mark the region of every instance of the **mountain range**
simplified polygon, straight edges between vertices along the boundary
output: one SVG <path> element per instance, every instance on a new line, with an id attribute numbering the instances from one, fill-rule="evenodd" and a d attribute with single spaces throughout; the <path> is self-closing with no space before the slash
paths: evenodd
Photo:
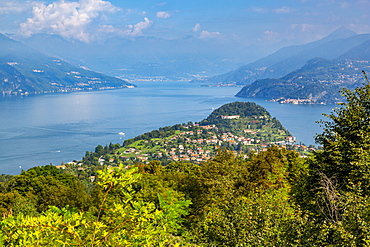
<path id="1" fill-rule="evenodd" d="M 221 49 L 223 44 L 203 41 L 190 36 L 182 39 L 168 40 L 146 37 L 140 37 L 133 40 L 114 37 L 97 42 L 85 43 L 73 40 L 67 40 L 57 35 L 37 34 L 18 42 L 0 34 L 0 90 L 4 93 L 32 93 L 125 87 L 134 85 L 119 79 L 157 81 L 182 80 L 215 85 L 231 85 L 246 86 L 235 96 L 242 97 L 259 97 L 281 101 L 289 99 L 299 99 L 301 103 L 334 103 L 342 100 L 339 90 L 344 87 L 352 89 L 364 81 L 360 70 L 369 70 L 370 52 L 370 34 L 358 34 L 344 27 L 342 27 L 322 39 L 306 44 L 285 47 L 274 53 L 231 71 L 230 68 L 241 62 L 240 57 L 249 52 L 248 60 L 262 55 L 258 47 L 244 47 L 236 46 L 231 49 Z M 208 77 L 223 71 L 229 71 L 220 75 Z M 90 69 L 108 74 L 109 76 L 94 72 Z"/>
<path id="2" fill-rule="evenodd" d="M 370 40 L 370 34 L 358 34 L 344 27 L 341 27 L 327 36 L 317 41 L 302 45 L 291 46 L 285 47 L 272 54 L 241 67 L 235 70 L 219 75 L 201 80 L 196 80 L 193 82 L 198 82 L 210 84 L 229 85 L 248 85 L 259 79 L 274 78 L 280 78 L 304 66 L 306 62 L 317 57 L 320 57 L 326 59 L 350 59 L 355 49 Z"/>
<path id="3" fill-rule="evenodd" d="M 65 61 L 59 58 L 48 56 L 19 42 L 0 34 L 0 91 L 4 94 L 19 94 L 23 95 L 28 94 L 56 92 L 64 92 L 82 90 L 89 90 L 106 89 L 128 87 L 134 87 L 134 85 L 118 78 L 108 76 L 80 67 L 76 67 Z"/>
<path id="4" fill-rule="evenodd" d="M 29 46 L 46 54 L 59 57 L 69 61 L 76 66 L 84 66 L 99 72 L 129 80 L 171 81 L 192 80 L 212 76 L 229 71 L 268 54 L 269 52 L 253 45 L 249 46 L 235 42 L 234 45 L 225 44 L 216 39 L 212 40 L 204 40 L 190 36 L 177 39 L 168 40 L 154 37 L 138 37 L 134 39 L 129 39 L 121 37 L 111 37 L 103 40 L 86 43 L 74 40 L 67 40 L 58 35 L 36 34 L 30 37 L 20 40 Z"/>
<path id="5" fill-rule="evenodd" d="M 344 88 L 353 89 L 365 82 L 362 71 L 370 71 L 370 34 L 358 34 L 344 27 L 342 27 L 320 40 L 303 45 L 285 47 L 268 56 L 224 74 L 200 80 L 195 80 L 192 82 L 200 82 L 218 86 L 245 85 L 236 95 L 238 97 L 250 97 L 263 98 L 284 103 L 306 104 L 319 103 L 333 103 L 342 102 L 343 98 L 340 91 Z"/>

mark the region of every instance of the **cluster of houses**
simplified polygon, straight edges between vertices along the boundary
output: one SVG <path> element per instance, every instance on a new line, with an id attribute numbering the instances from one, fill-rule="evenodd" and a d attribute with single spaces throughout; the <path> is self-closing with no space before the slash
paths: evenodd
<path id="1" fill-rule="evenodd" d="M 143 151 L 138 148 L 134 148 L 132 147 L 125 150 L 122 154 L 121 158 L 128 160 L 132 160 L 144 162 L 148 161 L 150 159 L 163 159 L 163 158 L 176 161 L 192 161 L 201 162 L 211 159 L 214 155 L 216 150 L 224 143 L 236 145 L 240 144 L 249 146 L 249 150 L 257 152 L 266 150 L 270 145 L 278 145 L 284 147 L 291 146 L 289 147 L 295 146 L 295 138 L 291 136 L 287 137 L 285 140 L 278 142 L 263 144 L 260 139 L 234 135 L 230 132 L 220 134 L 216 134 L 213 130 L 217 130 L 216 125 L 211 125 L 201 126 L 198 125 L 194 126 L 200 128 L 185 130 L 165 140 L 161 144 L 159 141 L 155 144 L 161 146 L 161 150 L 157 150 L 156 152 L 149 154 L 143 153 Z M 244 129 L 243 131 L 246 136 L 256 135 L 258 131 L 251 129 Z M 234 119 L 240 116 L 228 116 Z M 146 140 L 144 144 L 150 142 Z"/>
<path id="2" fill-rule="evenodd" d="M 280 99 L 275 99 L 271 101 L 279 102 L 281 104 L 306 104 L 317 103 L 316 100 L 312 99 L 301 99 L 279 98 Z"/>
<path id="3" fill-rule="evenodd" d="M 258 132 L 253 129 L 243 129 L 246 136 L 236 136 L 230 132 L 224 133 L 218 133 L 218 128 L 214 125 L 208 125 L 204 126 L 194 125 L 195 128 L 189 128 L 189 126 L 184 126 L 184 130 L 169 138 L 158 140 L 143 140 L 141 144 L 137 146 L 128 148 L 123 151 L 112 156 L 99 157 L 98 162 L 102 165 L 115 163 L 116 159 L 120 159 L 119 162 L 126 161 L 136 161 L 145 163 L 151 160 L 166 160 L 196 162 L 203 162 L 213 158 L 217 149 L 225 143 L 233 145 L 246 145 L 249 150 L 258 153 L 266 150 L 270 146 L 275 145 L 297 151 L 309 151 L 313 149 L 302 145 L 295 144 L 295 137 L 289 136 L 283 141 L 267 143 L 262 143 L 262 141 L 256 138 L 244 137 L 247 136 L 255 136 Z M 88 176 L 87 178 L 93 182 L 97 178 L 87 172 L 82 162 L 73 161 L 56 167 L 60 169 L 73 169 L 77 171 L 76 176 Z M 232 151 L 237 155 L 238 151 Z M 229 116 L 233 118 L 238 116 Z M 154 146 L 154 152 L 152 148 L 149 148 Z M 145 151 L 146 150 L 151 150 L 151 152 Z"/>

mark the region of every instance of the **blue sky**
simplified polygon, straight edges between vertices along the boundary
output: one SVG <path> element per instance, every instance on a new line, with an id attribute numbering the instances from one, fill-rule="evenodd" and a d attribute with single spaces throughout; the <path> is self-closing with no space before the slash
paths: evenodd
<path id="1" fill-rule="evenodd" d="M 66 38 L 89 42 L 109 36 L 119 36 L 127 38 L 135 38 L 143 36 L 170 39 L 184 38 L 190 35 L 200 39 L 209 40 L 216 39 L 221 42 L 239 42 L 247 45 L 254 44 L 300 44 L 319 39 L 340 27 L 344 26 L 358 33 L 370 33 L 370 0 L 261 0 L 257 1 L 249 0 L 165 0 L 161 1 L 149 0 L 113 0 L 109 1 L 97 0 L 59 0 L 55 1 L 21 0 L 0 0 L 0 33 L 14 33 L 15 37 L 28 36 L 39 33 L 57 34 Z"/>

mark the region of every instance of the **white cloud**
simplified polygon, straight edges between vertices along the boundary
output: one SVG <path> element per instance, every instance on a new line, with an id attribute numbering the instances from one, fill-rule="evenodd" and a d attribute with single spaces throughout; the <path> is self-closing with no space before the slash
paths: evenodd
<path id="1" fill-rule="evenodd" d="M 274 44 L 280 41 L 280 34 L 277 32 L 276 32 L 269 30 L 265 30 L 262 35 L 261 38 L 258 39 L 262 44 L 267 45 Z"/>
<path id="2" fill-rule="evenodd" d="M 194 32 L 199 32 L 199 39 L 212 39 L 220 36 L 222 34 L 219 32 L 214 32 L 204 31 L 206 30 L 201 31 L 201 29 L 202 29 L 200 24 L 198 23 L 196 23 L 192 30 Z"/>
<path id="3" fill-rule="evenodd" d="M 296 30 L 302 33 L 313 32 L 315 29 L 316 31 L 318 27 L 315 25 L 304 23 L 300 23 L 302 24 L 291 24 L 290 26 L 292 30 Z"/>
<path id="4" fill-rule="evenodd" d="M 153 22 L 149 20 L 149 19 L 145 17 L 144 19 L 145 20 L 134 25 L 127 25 L 128 29 L 128 30 L 125 31 L 125 34 L 129 36 L 134 37 L 143 36 L 143 35 L 142 31 L 148 28 L 152 25 Z"/>
<path id="5" fill-rule="evenodd" d="M 115 27 L 111 25 L 102 25 L 96 30 L 98 35 L 107 34 L 113 34 L 121 36 L 132 37 L 144 36 L 142 31 L 148 28 L 154 23 L 147 18 L 144 18 L 144 21 L 138 23 L 134 25 L 126 25 L 127 29 L 125 30 L 120 29 Z"/>
<path id="6" fill-rule="evenodd" d="M 266 12 L 266 9 L 258 7 L 253 7 L 250 9 L 254 12 L 260 13 L 265 12 Z"/>
<path id="7" fill-rule="evenodd" d="M 289 7 L 283 6 L 284 7 L 273 9 L 271 9 L 259 7 L 251 7 L 251 9 L 253 12 L 260 13 L 268 13 L 272 12 L 278 14 L 285 14 L 290 13 L 294 11 L 295 10 Z"/>
<path id="8" fill-rule="evenodd" d="M 160 11 L 156 13 L 156 16 L 157 18 L 166 19 L 171 17 L 171 14 L 168 12 L 162 11 Z"/>
<path id="9" fill-rule="evenodd" d="M 21 2 L 17 0 L 2 0 L 0 3 L 0 15 L 5 14 L 17 13 L 21 13 L 32 9 L 32 5 L 34 5 L 34 2 L 29 1 L 25 2 L 23 1 Z"/>
<path id="10" fill-rule="evenodd" d="M 274 9 L 273 12 L 277 14 L 283 14 L 290 13 L 294 10 L 288 7 L 285 6 L 277 9 Z"/>
<path id="11" fill-rule="evenodd" d="M 124 32 L 120 29 L 113 27 L 115 26 L 109 25 L 101 25 L 97 31 L 97 34 L 105 34 L 114 33 L 120 35 L 124 35 Z"/>
<path id="12" fill-rule="evenodd" d="M 264 38 L 267 40 L 272 41 L 270 40 L 275 40 L 278 36 L 279 34 L 277 32 L 269 31 L 271 30 L 267 30 L 262 34 L 264 34 Z"/>
<path id="13" fill-rule="evenodd" d="M 11 3 L 0 3 L 0 14 L 7 14 L 12 13 L 21 12 L 23 11 L 23 7 L 22 5 L 14 4 L 10 2 Z"/>
<path id="14" fill-rule="evenodd" d="M 193 28 L 193 30 L 192 28 L 193 32 L 198 32 L 201 28 L 201 26 L 198 22 Z"/>
<path id="15" fill-rule="evenodd" d="M 88 42 L 90 38 L 88 33 L 86 30 L 89 24 L 103 12 L 114 12 L 118 10 L 118 8 L 112 5 L 110 2 L 101 0 L 80 0 L 77 2 L 67 2 L 63 0 L 59 0 L 48 5 L 41 3 L 36 3 L 33 9 L 33 16 L 20 25 L 20 33 L 26 36 L 29 36 L 36 33 L 44 32 L 58 34 L 66 38 L 73 38 L 84 42 Z"/>
<path id="16" fill-rule="evenodd" d="M 125 8 L 125 14 L 129 15 L 135 13 L 135 10 L 127 8 L 126 10 Z"/>
<path id="17" fill-rule="evenodd" d="M 212 32 L 206 31 L 202 31 L 200 35 L 200 39 L 209 39 L 214 38 L 220 35 L 222 35 L 218 32 Z"/>

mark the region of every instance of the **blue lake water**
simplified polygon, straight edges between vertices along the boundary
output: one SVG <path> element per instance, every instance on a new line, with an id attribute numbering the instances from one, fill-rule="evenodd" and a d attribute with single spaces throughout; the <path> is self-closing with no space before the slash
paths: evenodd
<path id="1" fill-rule="evenodd" d="M 241 89 L 234 87 L 202 87 L 198 84 L 182 83 L 157 83 L 147 82 L 137 84 L 139 88 L 102 91 L 66 93 L 60 94 L 35 95 L 24 97 L 0 97 L 0 174 L 18 174 L 22 169 L 26 170 L 33 166 L 51 164 L 56 165 L 76 159 L 81 159 L 87 151 L 93 151 L 97 145 L 105 145 L 111 142 L 122 144 L 124 140 L 161 127 L 190 122 L 198 122 L 205 118 L 215 109 L 226 103 L 237 101 L 252 101 L 265 107 L 272 115 L 280 120 L 284 127 L 297 137 L 297 141 L 307 144 L 314 144 L 313 135 L 321 132 L 321 128 L 314 122 L 323 118 L 321 113 L 329 113 L 335 105 L 283 105 L 258 99 L 237 98 L 233 96 Z M 126 136 L 119 135 L 122 131 Z"/>

